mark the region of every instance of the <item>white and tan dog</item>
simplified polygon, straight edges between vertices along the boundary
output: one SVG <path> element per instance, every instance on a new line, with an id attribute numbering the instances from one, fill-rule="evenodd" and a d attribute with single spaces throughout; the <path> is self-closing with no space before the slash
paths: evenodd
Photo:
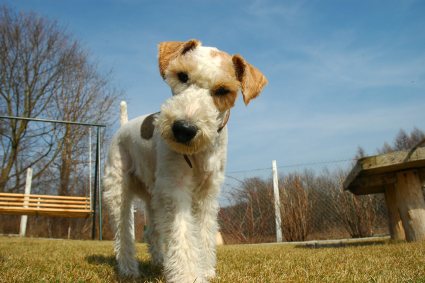
<path id="1" fill-rule="evenodd" d="M 232 56 L 215 48 L 202 46 L 196 39 L 185 42 L 164 42 L 159 45 L 159 72 L 171 88 L 173 95 L 163 104 L 159 113 L 143 116 L 127 122 L 118 131 L 113 138 L 108 154 L 103 182 L 105 190 L 105 198 L 116 229 L 115 240 L 115 249 L 119 270 L 122 275 L 136 277 L 140 275 L 132 236 L 131 205 L 134 195 L 142 198 L 145 203 L 149 221 L 146 237 L 153 262 L 163 266 L 167 282 L 204 282 L 215 276 L 218 196 L 224 178 L 227 144 L 227 121 L 240 89 L 246 105 L 259 94 L 268 81 L 260 71 L 248 63 L 239 55 Z M 124 123 L 127 117 L 122 117 Z"/>

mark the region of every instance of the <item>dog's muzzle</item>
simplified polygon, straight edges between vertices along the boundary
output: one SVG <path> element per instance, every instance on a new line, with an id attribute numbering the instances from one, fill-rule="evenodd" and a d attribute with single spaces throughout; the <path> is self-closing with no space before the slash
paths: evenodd
<path id="1" fill-rule="evenodd" d="M 196 126 L 189 122 L 184 120 L 178 120 L 173 123 L 172 130 L 174 136 L 177 142 L 184 144 L 186 144 L 192 140 L 196 135 L 197 131 L 198 133 L 198 129 Z"/>

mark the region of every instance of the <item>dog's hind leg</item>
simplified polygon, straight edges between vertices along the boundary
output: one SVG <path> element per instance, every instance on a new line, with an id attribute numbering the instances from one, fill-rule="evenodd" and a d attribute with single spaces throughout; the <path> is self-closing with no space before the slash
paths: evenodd
<path id="1" fill-rule="evenodd" d="M 140 275 L 138 263 L 135 257 L 135 246 L 133 236 L 133 220 L 131 206 L 133 198 L 133 194 L 130 188 L 132 184 L 131 176 L 128 175 L 129 166 L 126 164 L 125 152 L 117 146 L 112 148 L 115 145 L 112 145 L 105 168 L 105 175 L 103 181 L 105 189 L 105 199 L 109 209 L 110 216 L 112 217 L 115 230 L 115 248 L 116 258 L 118 262 L 118 268 L 121 275 L 132 277 L 137 277 Z"/>

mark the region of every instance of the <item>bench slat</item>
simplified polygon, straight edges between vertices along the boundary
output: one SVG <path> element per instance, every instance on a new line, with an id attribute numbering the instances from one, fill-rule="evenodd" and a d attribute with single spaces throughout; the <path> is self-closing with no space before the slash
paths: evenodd
<path id="1" fill-rule="evenodd" d="M 39 215 L 54 216 L 76 218 L 85 218 L 90 216 L 93 212 L 90 208 L 90 201 L 89 197 L 60 196 L 42 195 L 36 195 L 28 194 L 30 195 L 11 193 L 0 193 L 0 213 L 10 214 L 31 215 Z"/>
<path id="2" fill-rule="evenodd" d="M 40 198 L 53 199 L 75 200 L 83 200 L 88 199 L 88 197 L 80 196 L 61 196 L 47 195 L 29 194 L 29 195 L 13 193 L 0 193 L 0 197 L 4 196 L 7 197 L 23 197 L 27 196 Z"/>
<path id="3" fill-rule="evenodd" d="M 26 200 L 27 199 L 21 198 L 23 199 L 15 198 L 6 198 L 0 197 L 0 202 L 6 202 L 20 204 L 22 205 L 25 202 L 37 204 L 40 203 L 44 203 L 48 204 L 49 203 L 58 204 L 62 204 L 67 205 L 65 204 L 84 205 L 89 205 L 90 201 L 89 200 L 83 201 L 76 201 L 72 200 L 68 201 L 63 200 L 57 201 L 51 200 L 30 198 Z"/>
<path id="4" fill-rule="evenodd" d="M 89 209 L 91 205 L 87 204 L 80 205 L 66 204 L 56 204 L 48 203 L 50 204 L 42 203 L 30 203 L 26 204 L 22 203 L 6 202 L 0 202 L 0 208 L 1 206 L 10 207 L 22 207 L 26 206 L 29 208 L 50 208 L 48 207 L 55 208 L 66 208 L 85 209 Z"/>
<path id="5" fill-rule="evenodd" d="M 88 210 L 74 210 L 52 209 L 30 209 L 21 207 L 21 208 L 14 207 L 12 208 L 4 208 L 0 207 L 0 213 L 9 214 L 27 215 L 44 216 L 55 216 L 71 218 L 85 218 L 89 217 L 92 213 L 92 211 Z"/>

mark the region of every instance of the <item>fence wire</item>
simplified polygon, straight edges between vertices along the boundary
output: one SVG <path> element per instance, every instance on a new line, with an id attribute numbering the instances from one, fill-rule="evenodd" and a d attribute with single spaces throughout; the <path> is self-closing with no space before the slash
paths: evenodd
<path id="1" fill-rule="evenodd" d="M 388 226 L 387 209 L 383 195 L 373 195 L 357 196 L 342 189 L 342 183 L 345 178 L 347 170 L 338 169 L 331 171 L 325 169 L 318 173 L 308 169 L 301 172 L 281 173 L 279 177 L 279 189 L 281 225 L 279 228 L 283 235 L 283 241 L 298 241 L 365 237 L 388 234 Z M 251 176 L 241 178 L 234 173 L 227 176 L 220 203 L 219 222 L 222 235 L 225 243 L 230 244 L 276 242 L 276 227 L 272 177 L 255 177 L 256 171 L 250 171 Z"/>
<path id="2" fill-rule="evenodd" d="M 285 241 L 294 241 L 317 240 L 360 237 L 389 234 L 386 204 L 382 195 L 355 196 L 350 192 L 343 191 L 342 183 L 348 170 L 338 169 L 341 162 L 352 162 L 352 160 L 337 161 L 303 164 L 288 166 L 279 166 L 278 186 L 280 205 L 278 209 L 282 220 L 279 228 Z M 270 167 L 241 171 L 227 172 L 226 178 L 220 198 L 220 208 L 218 219 L 222 236 L 225 244 L 265 243 L 276 241 L 275 201 Z M 89 223 L 84 220 L 73 220 L 55 219 L 44 217 L 30 217 L 29 226 L 29 235 L 36 237 L 67 237 L 69 229 L 72 225 L 71 238 L 89 238 Z M 58 179 L 59 174 L 51 174 L 47 169 L 45 174 L 34 182 L 34 193 L 53 193 L 52 189 L 60 187 L 59 179 L 52 180 L 48 178 L 54 176 Z M 143 242 L 144 230 L 147 221 L 144 212 L 144 205 L 139 201 L 135 201 L 135 241 Z M 0 234 L 17 233 L 19 217 L 0 215 Z M 71 194 L 88 194 L 88 176 L 75 175 Z M 103 218 L 103 229 L 104 239 L 113 240 L 113 230 L 110 225 L 106 210 L 106 214 Z M 332 170 L 323 169 L 323 165 L 328 165 L 337 164 Z M 89 170 L 77 170 L 74 172 L 87 173 Z M 86 162 L 81 162 L 82 166 L 87 166 Z"/>

